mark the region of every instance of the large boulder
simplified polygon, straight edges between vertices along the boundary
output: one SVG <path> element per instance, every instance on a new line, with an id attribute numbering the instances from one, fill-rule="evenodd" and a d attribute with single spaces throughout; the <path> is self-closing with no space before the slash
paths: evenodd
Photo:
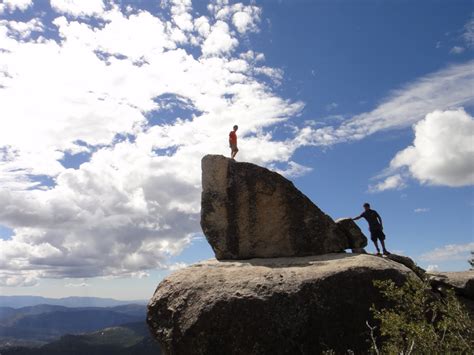
<path id="1" fill-rule="evenodd" d="M 202 160 L 202 184 L 201 225 L 204 233 L 215 253 L 217 259 L 242 259 L 253 258 L 303 256 L 338 252 L 351 247 L 346 235 L 329 216 L 324 213 L 289 181 L 277 173 L 250 163 L 242 163 L 217 155 L 207 155 Z"/>
<path id="2" fill-rule="evenodd" d="M 391 279 L 400 285 L 409 275 L 416 277 L 413 272 L 404 266 L 388 259 L 369 255 L 341 253 L 307 257 L 255 259 L 243 261 L 205 261 L 175 272 L 160 283 L 149 303 L 147 319 L 151 332 L 159 342 L 165 354 L 246 354 L 317 354 L 328 348 L 343 354 L 348 348 L 358 353 L 366 353 L 369 347 L 366 321 L 373 323 L 370 314 L 370 308 L 374 303 L 377 307 L 386 306 L 384 299 L 373 285 L 373 279 Z"/>
<path id="3" fill-rule="evenodd" d="M 342 232 L 345 234 L 348 241 L 349 247 L 354 252 L 366 252 L 361 250 L 367 246 L 367 237 L 363 233 L 359 226 L 350 218 L 341 218 L 336 220 L 336 223 Z"/>

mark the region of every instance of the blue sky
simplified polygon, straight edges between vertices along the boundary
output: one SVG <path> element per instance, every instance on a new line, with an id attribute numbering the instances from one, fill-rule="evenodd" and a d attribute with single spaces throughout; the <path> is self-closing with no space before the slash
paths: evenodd
<path id="1" fill-rule="evenodd" d="M 133 299 L 150 297 L 160 278 L 180 267 L 214 256 L 199 229 L 200 159 L 206 153 L 227 154 L 227 133 L 235 123 L 239 124 L 239 160 L 254 162 L 282 172 L 303 192 L 333 218 L 358 216 L 364 202 L 368 201 L 383 217 L 389 250 L 412 257 L 424 268 L 443 270 L 465 270 L 473 241 L 474 125 L 474 10 L 470 1 L 303 1 L 210 2 L 181 0 L 121 2 L 46 0 L 8 0 L 0 4 L 0 118 L 0 204 L 0 294 L 34 294 L 52 297 L 84 295 Z M 368 233 L 365 220 L 357 223 Z"/>

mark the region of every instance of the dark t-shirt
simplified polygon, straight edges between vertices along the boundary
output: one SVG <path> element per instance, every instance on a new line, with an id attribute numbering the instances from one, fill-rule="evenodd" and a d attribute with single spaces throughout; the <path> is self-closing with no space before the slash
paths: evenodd
<path id="1" fill-rule="evenodd" d="M 369 225 L 369 229 L 371 230 L 375 230 L 380 229 L 381 226 L 377 218 L 378 217 L 380 218 L 379 214 L 374 210 L 370 209 L 368 210 L 363 212 L 360 216 L 366 219 Z"/>

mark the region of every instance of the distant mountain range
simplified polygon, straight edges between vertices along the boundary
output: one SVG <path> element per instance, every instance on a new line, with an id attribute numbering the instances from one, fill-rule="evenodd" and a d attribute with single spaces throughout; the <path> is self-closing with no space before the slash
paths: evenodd
<path id="1" fill-rule="evenodd" d="M 161 355 L 160 346 L 151 338 L 145 322 L 137 322 L 104 329 L 91 333 L 79 335 L 66 335 L 57 340 L 42 346 L 34 348 L 22 347 L 17 346 L 1 349 L 0 352 L 3 355 L 62 355 L 64 354 L 73 355 Z"/>
<path id="2" fill-rule="evenodd" d="M 5 307 L 18 308 L 39 305 L 54 305 L 68 307 L 111 307 L 129 304 L 140 304 L 144 305 L 147 304 L 147 300 L 136 300 L 124 301 L 107 298 L 89 297 L 70 297 L 54 299 L 56 298 L 47 298 L 39 296 L 0 296 L 0 307 Z"/>
<path id="3" fill-rule="evenodd" d="M 159 354 L 159 347 L 151 337 L 145 322 L 146 314 L 146 304 L 127 304 L 110 307 L 68 307 L 46 304 L 16 308 L 10 307 L 0 307 L 0 355 L 11 354 L 85 354 L 89 355 L 98 354 Z"/>
<path id="4" fill-rule="evenodd" d="M 37 306 L 27 307 L 17 309 L 9 308 L 0 308 L 1 321 L 0 328 L 0 337 L 24 338 L 45 341 L 51 340 L 68 333 L 74 334 L 95 331 L 106 327 L 145 320 L 145 306 L 137 305 L 135 310 L 132 305 L 107 308 L 92 307 L 88 308 L 69 308 L 60 306 L 38 305 Z"/>

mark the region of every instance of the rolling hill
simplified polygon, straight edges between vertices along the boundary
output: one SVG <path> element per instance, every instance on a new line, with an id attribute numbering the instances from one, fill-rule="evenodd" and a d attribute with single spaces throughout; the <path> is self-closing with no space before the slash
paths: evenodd
<path id="1" fill-rule="evenodd" d="M 136 322 L 103 329 L 90 333 L 78 335 L 64 335 L 60 339 L 37 348 L 17 347 L 13 347 L 2 349 L 2 355 L 62 355 L 62 354 L 75 355 L 156 355 L 161 353 L 159 346 L 150 336 L 147 326 L 145 322 Z"/>
<path id="2" fill-rule="evenodd" d="M 0 348 L 17 344 L 22 344 L 31 346 L 44 344 L 53 341 L 66 334 L 77 334 L 93 332 L 106 328 L 117 326 L 122 324 L 145 321 L 146 306 L 137 304 L 129 304 L 112 307 L 83 307 L 71 308 L 62 306 L 50 305 L 38 305 L 20 308 L 0 307 Z"/>

